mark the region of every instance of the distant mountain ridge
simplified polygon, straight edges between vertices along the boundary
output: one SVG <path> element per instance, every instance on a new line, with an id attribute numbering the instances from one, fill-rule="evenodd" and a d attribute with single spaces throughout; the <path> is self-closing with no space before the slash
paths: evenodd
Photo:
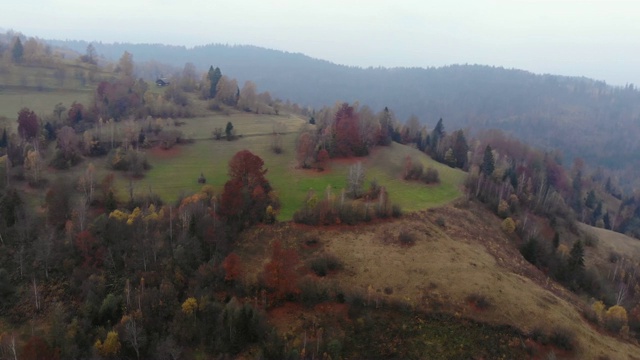
<path id="1" fill-rule="evenodd" d="M 589 163 L 623 171 L 620 175 L 632 178 L 639 174 L 628 165 L 640 159 L 640 145 L 636 140 L 640 135 L 640 94 L 633 86 L 613 87 L 603 82 L 584 78 L 534 74 L 527 71 L 480 65 L 454 65 L 437 68 L 361 68 L 338 65 L 299 54 L 244 45 L 240 46 L 213 44 L 191 48 L 157 44 L 93 43 L 98 53 L 109 59 L 117 60 L 125 50 L 132 53 L 136 62 L 154 61 L 171 65 L 181 69 L 187 61 L 193 63 L 199 71 L 206 71 L 210 65 L 221 67 L 222 73 L 237 79 L 241 87 L 245 80 L 255 81 L 260 91 L 268 91 L 275 97 L 290 100 L 304 106 L 318 107 L 331 105 L 338 101 L 358 101 L 378 111 L 388 105 L 402 122 L 413 113 L 431 127 L 442 117 L 448 130 L 464 127 L 472 131 L 493 128 L 502 129 L 536 146 L 561 149 L 567 162 L 579 155 Z M 68 47 L 83 54 L 89 43 L 84 41 L 49 41 L 53 46 Z"/>

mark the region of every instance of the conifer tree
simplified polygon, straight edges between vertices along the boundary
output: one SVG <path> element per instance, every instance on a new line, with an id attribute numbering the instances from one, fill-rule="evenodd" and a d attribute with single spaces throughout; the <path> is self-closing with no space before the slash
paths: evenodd
<path id="1" fill-rule="evenodd" d="M 12 59 L 17 63 L 22 61 L 24 56 L 24 48 L 21 41 L 19 37 L 16 37 L 16 38 L 12 51 Z"/>
<path id="2" fill-rule="evenodd" d="M 584 269 L 585 264 L 584 263 L 584 246 L 581 240 L 577 240 L 573 245 L 570 252 L 570 256 L 568 262 L 569 267 L 573 270 Z"/>
<path id="3" fill-rule="evenodd" d="M 480 171 L 487 176 L 491 176 L 493 173 L 495 169 L 495 160 L 493 154 L 492 149 L 490 145 L 487 145 L 484 152 L 483 161 L 480 167 Z"/>
<path id="4" fill-rule="evenodd" d="M 222 77 L 221 71 L 218 66 L 214 69 L 211 65 L 207 76 L 207 77 L 210 82 L 209 97 L 214 99 L 217 93 L 217 87 L 218 83 Z"/>
<path id="5" fill-rule="evenodd" d="M 8 144 L 8 140 L 6 128 L 4 128 L 2 134 L 2 135 L 0 138 L 0 148 L 6 148 Z"/>

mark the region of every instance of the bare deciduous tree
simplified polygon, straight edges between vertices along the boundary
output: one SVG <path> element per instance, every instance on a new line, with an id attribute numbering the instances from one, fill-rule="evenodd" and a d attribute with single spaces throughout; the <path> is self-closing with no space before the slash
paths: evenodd
<path id="1" fill-rule="evenodd" d="M 350 167 L 347 179 L 347 195 L 352 198 L 358 198 L 362 196 L 364 187 L 365 177 L 365 171 L 363 166 L 361 162 L 358 162 Z"/>

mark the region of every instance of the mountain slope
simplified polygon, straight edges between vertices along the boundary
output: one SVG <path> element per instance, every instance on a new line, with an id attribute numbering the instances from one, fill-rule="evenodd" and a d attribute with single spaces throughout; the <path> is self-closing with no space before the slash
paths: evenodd
<path id="1" fill-rule="evenodd" d="M 388 105 L 401 121 L 414 114 L 429 125 L 434 125 L 438 118 L 443 118 L 448 129 L 464 127 L 474 130 L 496 128 L 504 130 L 535 146 L 560 149 L 569 164 L 575 156 L 581 157 L 591 164 L 617 170 L 627 183 L 634 183 L 639 172 L 628 164 L 638 160 L 640 145 L 636 140 L 640 133 L 640 93 L 631 86 L 623 88 L 612 87 L 603 82 L 584 78 L 532 74 L 526 71 L 476 65 L 457 65 L 439 68 L 360 68 L 343 66 L 297 54 L 248 46 L 232 46 L 215 44 L 191 48 L 153 44 L 109 44 L 95 43 L 96 52 L 110 59 L 118 59 L 124 51 L 132 52 L 137 63 L 152 61 L 170 64 L 180 69 L 186 62 L 191 62 L 203 72 L 211 65 L 220 67 L 225 74 L 238 79 L 241 86 L 245 80 L 253 80 L 261 90 L 269 91 L 275 96 L 313 107 L 331 105 L 337 101 L 359 101 L 377 111 Z M 69 47 L 79 52 L 85 52 L 88 42 L 50 41 L 52 45 Z M 150 65 L 160 77 L 166 69 L 155 63 Z"/>
<path id="2" fill-rule="evenodd" d="M 303 258 L 312 258 L 329 254 L 337 257 L 344 265 L 344 269 L 319 279 L 324 286 L 342 288 L 346 295 L 359 293 L 369 306 L 384 308 L 390 303 L 407 301 L 411 309 L 430 312 L 443 312 L 496 325 L 511 325 L 528 335 L 536 329 L 546 334 L 559 330 L 573 335 L 576 347 L 575 358 L 584 359 L 609 358 L 614 359 L 633 358 L 638 352 L 638 347 L 602 333 L 583 318 L 581 300 L 551 280 L 522 258 L 511 239 L 507 238 L 500 229 L 500 220 L 480 206 L 471 203 L 462 207 L 449 206 L 411 214 L 396 221 L 353 227 L 323 228 L 310 228 L 287 224 L 272 229 L 262 228 L 253 230 L 244 235 L 237 249 L 247 270 L 244 280 L 250 284 L 258 281 L 258 273 L 262 270 L 270 241 L 275 238 L 302 254 Z M 398 240 L 401 233 L 409 231 L 416 244 L 404 247 Z M 535 358 L 546 358 L 553 349 L 536 349 Z M 485 301 L 487 305 L 479 307 L 472 302 L 474 297 Z M 516 339 L 515 346 L 530 346 L 523 344 Z"/>

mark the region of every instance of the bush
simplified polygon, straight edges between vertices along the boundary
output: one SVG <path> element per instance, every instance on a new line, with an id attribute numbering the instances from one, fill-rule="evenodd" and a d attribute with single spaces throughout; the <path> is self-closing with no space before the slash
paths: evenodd
<path id="1" fill-rule="evenodd" d="M 611 307 L 606 311 L 605 318 L 605 327 L 610 331 L 617 333 L 625 326 L 627 325 L 627 313 L 624 307 L 616 305 Z"/>
<path id="2" fill-rule="evenodd" d="M 314 258 L 313 258 L 308 261 L 308 265 L 311 270 L 318 276 L 323 277 L 330 273 L 330 272 L 335 271 L 342 269 L 342 263 L 335 255 L 326 253 Z"/>
<path id="3" fill-rule="evenodd" d="M 476 293 L 474 293 L 467 296 L 466 300 L 472 305 L 476 308 L 480 310 L 485 310 L 491 307 L 491 303 L 490 302 L 484 295 Z"/>
<path id="4" fill-rule="evenodd" d="M 516 225 L 514 221 L 511 217 L 507 217 L 502 223 L 501 226 L 502 229 L 505 233 L 510 234 L 514 233 L 515 229 L 516 229 Z"/>
<path id="5" fill-rule="evenodd" d="M 401 217 L 402 215 L 402 211 L 399 205 L 393 205 L 392 208 L 392 217 L 397 218 Z"/>
<path id="6" fill-rule="evenodd" d="M 429 167 L 428 167 L 425 172 L 421 179 L 427 184 L 435 184 L 440 183 L 439 174 L 437 170 L 433 168 Z"/>
<path id="7" fill-rule="evenodd" d="M 592 235 L 588 234 L 584 237 L 583 241 L 585 245 L 585 246 L 589 247 L 596 248 L 599 240 L 598 239 L 598 238 Z"/>
<path id="8" fill-rule="evenodd" d="M 326 288 L 321 286 L 319 282 L 309 277 L 305 277 L 298 285 L 300 292 L 300 296 L 301 300 L 305 306 L 310 306 L 326 301 L 330 299 L 329 293 Z"/>
<path id="9" fill-rule="evenodd" d="M 573 332 L 565 328 L 555 328 L 549 336 L 549 342 L 553 345 L 559 349 L 567 351 L 573 351 L 575 347 L 575 339 L 574 341 L 575 336 Z"/>
<path id="10" fill-rule="evenodd" d="M 170 149 L 176 144 L 181 143 L 183 135 L 181 131 L 177 130 L 163 130 L 158 134 L 158 138 L 160 142 L 160 146 L 164 149 Z"/>
<path id="11" fill-rule="evenodd" d="M 56 150 L 54 157 L 51 161 L 49 165 L 59 170 L 63 170 L 68 169 L 73 166 L 77 165 L 81 160 L 80 156 L 74 152 L 65 157 L 64 153 L 60 150 Z"/>
<path id="12" fill-rule="evenodd" d="M 424 169 L 422 164 L 418 162 L 418 163 L 411 164 L 413 165 L 406 171 L 404 178 L 406 180 L 418 180 L 422 178 L 423 176 Z"/>
<path id="13" fill-rule="evenodd" d="M 144 170 L 148 170 L 150 166 L 143 154 L 131 149 L 126 150 L 121 147 L 112 150 L 109 155 L 109 162 L 113 170 L 126 171 L 131 171 L 134 176 L 141 176 Z"/>
<path id="14" fill-rule="evenodd" d="M 411 232 L 407 230 L 402 230 L 398 236 L 398 239 L 401 245 L 410 246 L 411 246 L 415 244 L 415 235 Z"/>

